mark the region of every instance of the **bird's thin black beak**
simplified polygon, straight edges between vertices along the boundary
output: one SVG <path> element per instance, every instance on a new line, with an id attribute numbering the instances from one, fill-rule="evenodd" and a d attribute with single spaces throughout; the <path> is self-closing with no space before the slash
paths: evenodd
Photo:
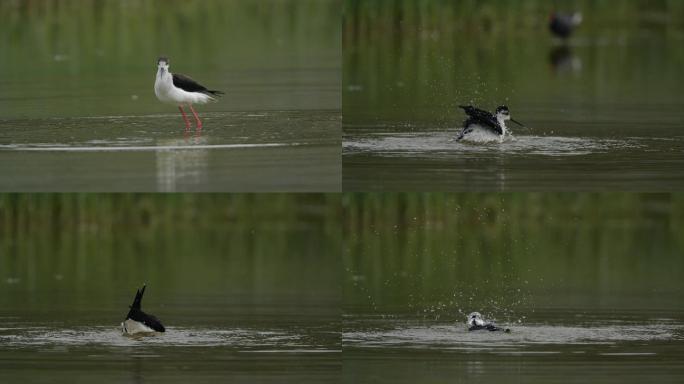
<path id="1" fill-rule="evenodd" d="M 510 121 L 517 124 L 518 125 L 522 127 L 526 127 L 525 125 L 511 118 Z"/>

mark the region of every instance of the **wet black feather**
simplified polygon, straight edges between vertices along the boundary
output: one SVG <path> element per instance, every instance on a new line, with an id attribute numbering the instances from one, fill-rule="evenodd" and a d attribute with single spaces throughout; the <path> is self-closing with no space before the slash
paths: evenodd
<path id="1" fill-rule="evenodd" d="M 462 108 L 469 117 L 469 118 L 465 120 L 463 127 L 468 128 L 469 126 L 477 124 L 485 128 L 488 128 L 500 135 L 503 134 L 503 129 L 499 124 L 495 116 L 489 112 L 476 108 L 472 106 L 458 106 Z"/>

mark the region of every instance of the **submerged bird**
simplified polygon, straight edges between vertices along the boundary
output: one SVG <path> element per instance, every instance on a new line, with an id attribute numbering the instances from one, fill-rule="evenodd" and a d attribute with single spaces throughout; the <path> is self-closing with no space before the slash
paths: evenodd
<path id="1" fill-rule="evenodd" d="M 469 331 L 483 330 L 492 331 L 502 331 L 507 333 L 511 332 L 509 328 L 500 328 L 495 325 L 491 322 L 485 321 L 482 316 L 479 312 L 474 312 L 469 314 L 466 322 Z"/>
<path id="2" fill-rule="evenodd" d="M 211 101 L 215 101 L 215 97 L 225 93 L 217 90 L 209 90 L 189 77 L 184 75 L 169 72 L 169 59 L 161 56 L 158 60 L 158 69 L 155 82 L 155 94 L 160 101 L 177 105 L 186 124 L 186 129 L 189 129 L 191 125 L 183 109 L 183 105 L 187 105 L 194 115 L 196 122 L 196 126 L 199 131 L 202 127 L 202 122 L 193 108 L 191 104 L 204 104 Z"/>
<path id="3" fill-rule="evenodd" d="M 138 290 L 126 318 L 122 324 L 122 332 L 126 334 L 151 333 L 156 332 L 165 332 L 165 328 L 158 319 L 154 316 L 146 313 L 141 310 L 141 301 L 147 285 L 143 285 L 142 289 Z"/>
<path id="4" fill-rule="evenodd" d="M 576 27 L 580 25 L 582 21 L 582 17 L 581 13 L 577 12 L 572 14 L 568 14 L 558 13 L 555 12 L 550 14 L 549 21 L 549 28 L 552 33 L 559 38 L 566 39 L 570 37 Z"/>
<path id="5" fill-rule="evenodd" d="M 521 123 L 511 118 L 509 110 L 507 106 L 503 105 L 496 108 L 494 115 L 488 112 L 471 106 L 460 106 L 469 117 L 464 121 L 462 130 L 456 140 L 468 139 L 472 137 L 476 141 L 488 141 L 495 140 L 502 141 L 508 131 L 504 121 L 510 120 L 518 125 L 523 126 Z"/>

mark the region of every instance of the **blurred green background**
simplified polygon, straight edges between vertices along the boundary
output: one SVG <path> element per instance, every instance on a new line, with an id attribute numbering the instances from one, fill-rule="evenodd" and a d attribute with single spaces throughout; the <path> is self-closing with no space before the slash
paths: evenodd
<path id="1" fill-rule="evenodd" d="M 344 309 L 346 313 L 369 314 L 402 314 L 432 317 L 459 318 L 458 312 L 480 311 L 501 316 L 518 313 L 533 317 L 534 310 L 569 310 L 576 313 L 586 310 L 639 310 L 670 313 L 682 312 L 684 268 L 684 195 L 613 193 L 583 194 L 546 193 L 500 194 L 385 193 L 381 194 L 345 194 L 343 198 L 344 216 Z"/>
<path id="2" fill-rule="evenodd" d="M 377 1 L 349 0 L 344 2 L 343 49 L 343 97 L 345 132 L 351 132 L 355 128 L 383 122 L 416 122 L 427 121 L 438 127 L 459 125 L 462 112 L 455 106 L 469 102 L 489 108 L 508 103 L 517 118 L 537 128 L 567 112 L 563 120 L 603 122 L 628 118 L 646 122 L 681 123 L 684 103 L 679 87 L 684 81 L 684 49 L 684 2 L 673 0 L 632 0 L 628 1 L 462 0 L 399 0 Z M 581 12 L 584 20 L 565 48 L 548 31 L 549 14 L 555 10 L 561 12 Z"/>
<path id="3" fill-rule="evenodd" d="M 116 324 L 132 300 L 136 289 L 146 282 L 148 303 L 160 318 L 170 319 L 170 325 L 227 324 L 244 320 L 251 324 L 268 319 L 276 324 L 286 318 L 296 322 L 328 322 L 338 320 L 340 294 L 339 278 L 341 241 L 339 196 L 316 194 L 22 194 L 5 194 L 0 196 L 0 305 L 2 313 L 28 320 L 68 321 L 77 324 Z"/>
<path id="4" fill-rule="evenodd" d="M 187 74 L 211 88 L 226 91 L 222 103 L 207 106 L 209 110 L 340 109 L 340 60 L 341 50 L 340 23 L 341 5 L 339 1 L 295 0 L 56 0 L 34 1 L 8 0 L 0 2 L 0 112 L 4 117 L 77 116 L 156 113 L 170 110 L 156 100 L 153 89 L 157 57 L 164 54 L 170 58 L 171 70 Z"/>

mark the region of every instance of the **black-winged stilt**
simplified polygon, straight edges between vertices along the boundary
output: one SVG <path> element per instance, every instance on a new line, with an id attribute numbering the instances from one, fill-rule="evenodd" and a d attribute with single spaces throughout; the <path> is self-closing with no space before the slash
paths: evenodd
<path id="1" fill-rule="evenodd" d="M 555 12 L 550 14 L 549 21 L 549 28 L 552 33 L 556 36 L 563 39 L 567 39 L 573 32 L 576 27 L 580 25 L 582 21 L 582 17 L 581 13 L 577 12 L 570 14 L 564 14 Z"/>
<path id="2" fill-rule="evenodd" d="M 468 117 L 464 122 L 462 130 L 456 140 L 461 140 L 470 136 L 479 134 L 480 136 L 484 135 L 493 136 L 501 142 L 507 132 L 505 121 L 509 120 L 523 127 L 521 123 L 511 118 L 509 110 L 507 106 L 503 105 L 497 108 L 494 114 L 488 112 L 484 110 L 476 108 L 472 106 L 458 106 L 464 110 Z"/>
<path id="3" fill-rule="evenodd" d="M 209 90 L 189 77 L 184 75 L 169 72 L 169 59 L 161 56 L 158 60 L 158 69 L 155 82 L 155 94 L 160 101 L 177 105 L 181 113 L 186 125 L 186 129 L 189 129 L 191 125 L 183 109 L 183 105 L 187 105 L 191 110 L 196 120 L 196 126 L 199 131 L 202 127 L 202 123 L 196 112 L 192 106 L 194 104 L 203 104 L 215 100 L 214 96 L 221 96 L 223 92 L 216 90 Z"/>
<path id="4" fill-rule="evenodd" d="M 501 328 L 497 327 L 494 323 L 484 320 L 479 312 L 474 312 L 469 314 L 466 322 L 469 331 L 483 330 L 494 331 L 503 331 L 509 333 L 511 329 L 507 328 Z"/>
<path id="5" fill-rule="evenodd" d="M 141 310 L 141 301 L 147 285 L 143 285 L 142 289 L 138 290 L 126 318 L 122 324 L 122 332 L 126 334 L 151 333 L 156 332 L 165 332 L 165 328 L 158 319 L 154 316 L 146 313 Z"/>

